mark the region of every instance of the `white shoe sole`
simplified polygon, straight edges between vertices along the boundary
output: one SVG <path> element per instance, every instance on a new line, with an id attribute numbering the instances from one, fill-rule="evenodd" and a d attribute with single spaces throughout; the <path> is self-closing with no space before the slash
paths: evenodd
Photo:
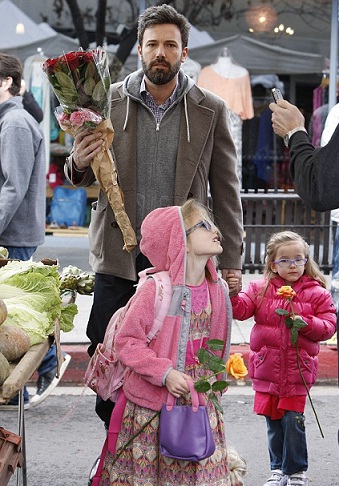
<path id="1" fill-rule="evenodd" d="M 67 354 L 64 355 L 64 360 L 60 368 L 60 373 L 59 378 L 55 377 L 45 391 L 40 395 L 37 394 L 33 396 L 30 400 L 30 405 L 31 407 L 35 407 L 44 401 L 51 393 L 59 383 L 65 371 L 66 370 L 71 359 L 71 355 Z"/>

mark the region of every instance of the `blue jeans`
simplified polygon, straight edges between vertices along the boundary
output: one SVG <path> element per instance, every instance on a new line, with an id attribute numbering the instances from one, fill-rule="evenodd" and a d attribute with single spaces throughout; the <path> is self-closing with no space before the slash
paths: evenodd
<path id="1" fill-rule="evenodd" d="M 12 259 L 16 259 L 25 261 L 29 260 L 34 253 L 36 251 L 37 247 L 24 247 L 6 246 L 7 249 L 9 253 L 9 258 Z"/>
<path id="2" fill-rule="evenodd" d="M 271 470 L 276 469 L 281 469 L 283 473 L 289 475 L 301 471 L 306 471 L 308 468 L 308 456 L 306 440 L 305 425 L 305 419 L 304 414 L 292 411 L 285 411 L 284 415 L 281 419 L 273 420 L 269 417 L 265 416 L 267 424 L 268 445 L 270 460 L 270 464 Z"/>

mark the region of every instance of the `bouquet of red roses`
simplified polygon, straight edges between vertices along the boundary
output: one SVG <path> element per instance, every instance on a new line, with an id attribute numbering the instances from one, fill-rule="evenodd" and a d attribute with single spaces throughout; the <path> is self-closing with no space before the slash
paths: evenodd
<path id="1" fill-rule="evenodd" d="M 122 232 L 124 241 L 124 249 L 130 252 L 136 245 L 136 239 L 135 234 L 124 208 L 123 195 L 117 183 L 117 173 L 110 149 L 113 140 L 114 132 L 109 116 L 110 112 L 110 76 L 107 55 L 104 49 L 98 47 L 94 49 L 73 51 L 55 58 L 46 60 L 43 64 L 42 68 L 48 79 L 59 102 L 60 106 L 55 110 L 55 114 L 61 128 L 74 137 L 80 127 L 93 131 L 101 131 L 103 141 L 102 150 L 93 160 L 91 166 L 97 180 L 102 190 L 106 193 L 118 224 Z"/>

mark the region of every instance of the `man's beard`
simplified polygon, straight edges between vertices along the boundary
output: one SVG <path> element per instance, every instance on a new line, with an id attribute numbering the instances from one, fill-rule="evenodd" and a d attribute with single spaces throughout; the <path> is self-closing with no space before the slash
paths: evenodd
<path id="1" fill-rule="evenodd" d="M 180 69 L 181 65 L 181 60 L 172 66 L 171 64 L 164 60 L 157 60 L 152 62 L 147 66 L 142 57 L 141 59 L 142 67 L 145 75 L 153 84 L 158 85 L 162 85 L 166 84 L 172 80 L 176 76 Z M 170 69 L 167 71 L 161 68 L 161 69 L 152 70 L 152 66 L 159 62 L 161 62 L 166 65 Z"/>

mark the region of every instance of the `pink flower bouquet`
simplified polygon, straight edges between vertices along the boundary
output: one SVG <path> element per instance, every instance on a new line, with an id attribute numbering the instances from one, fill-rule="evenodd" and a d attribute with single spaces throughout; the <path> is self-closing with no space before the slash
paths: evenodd
<path id="1" fill-rule="evenodd" d="M 74 137 L 80 128 L 85 128 L 91 131 L 101 131 L 103 141 L 102 150 L 92 161 L 91 167 L 101 188 L 106 194 L 124 239 L 124 249 L 129 252 L 136 246 L 136 239 L 134 231 L 124 208 L 123 195 L 117 181 L 117 173 L 110 149 L 113 140 L 114 132 L 109 116 L 110 110 L 110 76 L 107 55 L 103 48 L 96 48 L 85 51 L 73 51 L 53 59 L 47 59 L 42 67 L 60 104 L 54 113 L 62 129 Z"/>
<path id="2" fill-rule="evenodd" d="M 61 105 L 55 109 L 54 113 L 57 119 L 62 130 L 68 132 L 72 132 L 76 133 L 77 129 L 81 127 L 86 128 L 90 130 L 94 130 L 104 119 L 97 113 L 87 108 L 78 108 L 77 111 L 74 111 L 70 114 L 63 111 Z"/>

